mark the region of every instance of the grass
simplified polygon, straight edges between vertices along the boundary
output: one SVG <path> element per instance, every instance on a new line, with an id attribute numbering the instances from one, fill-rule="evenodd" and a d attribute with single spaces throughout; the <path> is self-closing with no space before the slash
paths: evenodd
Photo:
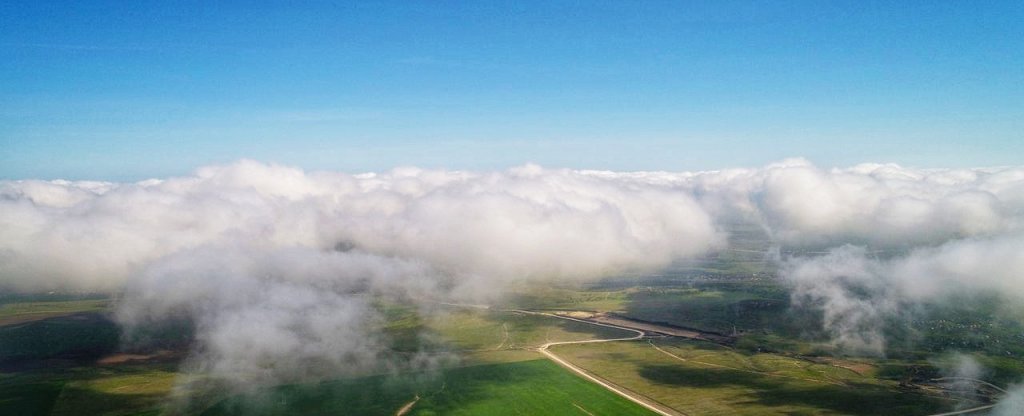
<path id="1" fill-rule="evenodd" d="M 415 415 L 585 415 L 589 412 L 595 415 L 651 415 L 649 411 L 598 386 L 568 372 L 549 361 L 540 360 L 483 365 L 451 369 L 432 377 L 428 374 L 406 375 L 401 378 L 382 376 L 309 385 L 291 385 L 225 400 L 202 414 L 209 416 L 241 414 L 275 415 L 280 414 L 325 414 L 392 415 L 417 395 L 421 398 L 408 414 Z M 257 409 L 249 405 L 254 399 L 258 405 Z"/>
<path id="2" fill-rule="evenodd" d="M 115 367 L 103 367 L 95 366 L 66 368 L 62 370 L 48 370 L 0 374 L 0 414 L 7 415 L 134 415 L 158 413 L 165 398 L 171 393 L 176 375 L 174 365 L 122 365 Z"/>
<path id="3" fill-rule="evenodd" d="M 65 383 L 64 379 L 54 375 L 39 376 L 41 375 L 21 376 L 3 374 L 5 375 L 0 375 L 0 414 L 7 415 L 49 415 Z"/>
<path id="4" fill-rule="evenodd" d="M 36 297 L 16 296 L 3 297 L 0 306 L 0 363 L 45 359 L 59 356 L 63 358 L 89 357 L 112 351 L 118 346 L 120 330 L 104 313 L 110 302 L 107 298 L 65 299 L 58 296 L 41 295 Z"/>
<path id="5" fill-rule="evenodd" d="M 948 404 L 937 398 L 900 390 L 895 382 L 880 380 L 853 370 L 824 363 L 817 363 L 774 354 L 747 354 L 703 342 L 657 340 L 659 347 L 677 357 L 663 353 L 644 341 L 558 346 L 552 351 L 597 375 L 687 414 L 727 415 L 808 414 L 930 414 L 942 409 Z M 845 363 L 855 369 L 858 363 Z"/>
<path id="6" fill-rule="evenodd" d="M 75 415 L 130 415 L 146 413 L 159 412 L 165 399 L 170 395 L 174 387 L 177 375 L 174 366 L 120 366 L 95 369 L 65 383 L 61 393 L 57 398 L 50 414 L 54 416 Z"/>
<path id="7" fill-rule="evenodd" d="M 590 290 L 580 287 L 554 287 L 533 285 L 514 289 L 506 302 L 503 306 L 508 308 L 562 310 L 581 310 L 599 312 L 619 312 L 623 311 L 628 300 L 629 290 Z"/>
<path id="8" fill-rule="evenodd" d="M 119 327 L 102 314 L 95 312 L 81 312 L 70 315 L 59 316 L 11 325 L 0 326 L 0 362 L 11 362 L 46 359 L 54 357 L 69 358 L 83 358 L 96 357 L 114 351 L 118 347 L 121 333 Z"/>
<path id="9" fill-rule="evenodd" d="M 788 320 L 783 318 L 789 311 L 789 293 L 778 281 L 767 277 L 708 277 L 703 280 L 700 273 L 687 269 L 676 274 L 657 277 L 624 277 L 609 279 L 586 286 L 544 287 L 518 288 L 507 302 L 506 307 L 541 310 L 577 310 L 597 312 L 613 312 L 638 319 L 722 333 L 731 333 L 734 327 L 740 331 L 767 330 L 774 332 L 794 333 Z M 800 333 L 807 328 L 801 327 L 795 333 Z M 817 326 L 819 322 L 806 322 Z"/>
<path id="10" fill-rule="evenodd" d="M 59 311 L 67 314 L 0 327 L 0 358 L 16 364 L 37 363 L 16 372 L 0 373 L 0 414 L 36 415 L 105 414 L 112 415 L 157 412 L 171 392 L 178 374 L 173 364 L 125 364 L 106 366 L 91 364 L 91 360 L 116 350 L 119 344 L 119 328 L 101 313 L 92 311 L 104 307 L 103 300 L 71 301 L 63 302 L 50 301 L 9 303 L 5 305 L 9 314 Z M 538 353 L 528 350 L 551 340 L 580 340 L 622 335 L 617 330 L 551 318 L 506 312 L 488 312 L 453 309 L 443 316 L 422 319 L 413 309 L 392 307 L 386 310 L 386 325 L 382 328 L 392 341 L 396 352 L 428 351 L 432 349 L 455 350 L 463 357 L 462 364 L 507 363 L 528 362 L 539 358 Z M 517 369 L 516 384 L 525 391 L 531 372 Z M 502 380 L 500 368 L 473 375 L 475 384 L 484 376 Z M 455 406 L 459 400 L 448 398 L 435 406 Z M 395 399 L 407 400 L 411 395 L 402 394 Z"/>
<path id="11" fill-rule="evenodd" d="M 130 415 L 159 413 L 161 404 L 170 393 L 177 375 L 175 364 L 126 364 L 107 366 L 92 364 L 96 358 L 116 351 L 121 344 L 122 330 L 105 314 L 111 301 L 95 296 L 85 296 L 40 295 L 35 297 L 7 296 L 0 306 L 0 387 L 0 415 Z"/>
<path id="12" fill-rule="evenodd" d="M 460 352 L 479 352 L 520 351 L 525 349 L 534 348 L 551 341 L 571 341 L 630 336 L 630 332 L 583 323 L 542 316 L 521 314 L 512 312 L 467 310 L 453 309 L 446 314 L 432 318 L 426 324 L 427 329 L 440 338 L 446 341 L 449 347 Z"/>
<path id="13" fill-rule="evenodd" d="M 585 286 L 547 287 L 521 291 L 504 306 L 535 309 L 617 312 L 636 318 L 724 332 L 734 325 L 747 330 L 733 349 L 700 342 L 662 339 L 654 341 L 672 357 L 640 341 L 553 347 L 554 352 L 608 380 L 688 414 L 923 414 L 947 409 L 949 402 L 899 387 L 899 380 L 927 378 L 940 372 L 930 360 L 952 340 L 967 345 L 990 372 L 985 378 L 1001 384 L 1018 380 L 1024 371 L 1021 361 L 1019 311 L 1004 312 L 996 301 L 970 302 L 921 310 L 910 323 L 911 349 L 883 360 L 834 358 L 824 345 L 792 334 L 786 327 L 817 328 L 820 323 L 799 320 L 788 309 L 788 294 L 776 282 L 749 278 L 708 278 L 669 276 L 634 280 L 623 279 Z M 423 315 L 407 305 L 382 303 L 383 331 L 396 357 L 411 358 L 425 353 L 454 352 L 461 358 L 461 367 L 430 373 L 411 373 L 278 387 L 222 401 L 224 390 L 200 391 L 187 415 L 208 409 L 208 414 L 252 414 L 259 405 L 265 414 L 392 414 L 418 394 L 421 399 L 409 414 L 585 414 L 580 408 L 594 414 L 647 414 L 641 409 L 600 388 L 547 361 L 531 350 L 547 342 L 619 337 L 629 334 L 618 330 L 554 318 L 494 310 L 443 308 L 441 315 Z M 173 364 L 122 364 L 113 367 L 83 363 L 117 349 L 120 340 L 139 338 L 146 345 L 178 350 L 192 340 L 191 322 L 174 322 L 136 334 L 123 334 L 103 313 L 110 301 L 96 297 L 59 299 L 0 298 L 0 363 L 43 362 L 42 369 L 0 373 L 0 415 L 158 414 L 172 393 L 178 374 Z M 819 356 L 800 359 L 793 354 Z"/>
<path id="14" fill-rule="evenodd" d="M 0 326 L 12 325 L 26 322 L 84 312 L 98 312 L 106 310 L 109 306 L 109 299 L 87 299 L 85 300 L 55 301 L 29 301 L 11 302 L 0 304 Z"/>
<path id="15" fill-rule="evenodd" d="M 687 286 L 651 287 L 636 290 L 630 295 L 624 314 L 639 319 L 670 324 L 721 333 L 730 333 L 735 329 L 747 332 L 753 331 L 792 332 L 789 327 L 790 319 L 784 319 L 790 311 L 788 293 L 774 281 L 759 280 L 754 281 L 720 282 L 693 282 Z"/>

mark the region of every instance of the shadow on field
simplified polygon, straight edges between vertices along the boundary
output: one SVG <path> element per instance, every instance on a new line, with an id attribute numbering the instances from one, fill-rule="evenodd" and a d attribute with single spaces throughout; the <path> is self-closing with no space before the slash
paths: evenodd
<path id="1" fill-rule="evenodd" d="M 183 353 L 163 353 L 151 356 L 139 355 L 106 364 L 98 364 L 96 360 L 121 350 L 129 340 L 135 352 L 150 353 L 146 348 L 174 348 L 183 352 L 192 333 L 188 326 L 175 323 L 156 325 L 134 334 L 132 339 L 128 339 L 122 329 L 104 312 L 77 312 L 0 326 L 0 415 L 77 415 L 115 413 L 126 409 L 135 414 L 156 414 L 170 388 L 167 374 L 173 374 Z M 160 376 L 165 384 L 158 385 Z"/>
<path id="2" fill-rule="evenodd" d="M 14 373 L 0 374 L 0 415 L 98 415 L 108 413 L 123 414 L 126 410 L 136 414 L 158 414 L 160 406 L 167 396 L 163 392 L 143 393 L 125 391 L 117 386 L 107 386 L 108 392 L 89 388 L 91 382 L 126 376 L 147 376 L 155 371 L 168 372 L 174 370 L 175 365 L 171 364 L 155 365 L 129 365 L 113 367 L 80 367 L 39 370 Z M 134 387 L 126 382 L 125 387 Z"/>
<path id="3" fill-rule="evenodd" d="M 568 372 L 548 360 L 537 360 L 453 368 L 432 374 L 420 373 L 370 377 L 312 384 L 283 386 L 225 399 L 203 412 L 204 416 L 229 415 L 335 415 L 339 414 L 362 415 L 392 415 L 416 396 L 420 397 L 409 415 L 479 414 L 484 415 L 550 415 L 579 414 L 575 403 L 585 406 L 595 414 L 627 416 L 649 414 L 646 410 Z"/>
<path id="4" fill-rule="evenodd" d="M 26 379 L 22 377 L 5 377 L 0 380 L 0 414 L 9 415 L 49 415 L 65 383 L 61 380 L 52 380 Z"/>
<path id="5" fill-rule="evenodd" d="M 768 406 L 784 406 L 796 403 L 844 414 L 872 415 L 881 414 L 929 414 L 944 410 L 944 405 L 937 400 L 913 393 L 898 393 L 872 385 L 853 383 L 847 386 L 827 385 L 809 385 L 798 380 L 790 380 L 729 369 L 707 368 L 697 369 L 666 365 L 647 365 L 640 368 L 639 375 L 655 383 L 692 388 L 719 389 L 736 388 L 737 404 L 756 402 Z"/>
<path id="6" fill-rule="evenodd" d="M 121 329 L 103 313 L 93 312 L 82 312 L 63 316 L 49 318 L 0 327 L 0 371 L 15 371 L 25 367 L 30 369 L 38 366 L 40 360 L 59 359 L 76 361 L 93 359 L 116 350 L 120 342 Z"/>
<path id="7" fill-rule="evenodd" d="M 403 374 L 399 377 L 383 375 L 314 383 L 292 384 L 260 389 L 223 400 L 202 412 L 202 416 L 241 415 L 336 415 L 340 414 L 377 415 L 394 415 L 397 410 L 418 396 L 422 399 L 416 405 L 416 411 L 428 409 L 442 414 L 453 411 L 460 405 L 486 400 L 488 396 L 487 390 L 476 380 L 482 373 L 509 381 L 523 381 L 531 376 L 525 372 L 506 372 L 486 371 L 492 368 L 496 370 L 501 366 L 481 366 L 480 369 L 454 369 L 445 371 L 443 375 L 436 373 Z"/>
<path id="8" fill-rule="evenodd" d="M 133 352 L 149 352 L 161 350 L 187 351 L 194 335 L 193 323 L 185 320 L 169 320 L 157 323 L 126 333 L 108 314 L 100 312 L 81 312 L 0 327 L 0 372 L 15 372 L 91 365 L 96 359 L 122 350 Z"/>
<path id="9" fill-rule="evenodd" d="M 159 415 L 162 410 L 161 406 L 167 398 L 165 394 L 141 394 L 137 393 L 125 394 L 116 394 L 74 387 L 65 387 L 61 392 L 60 396 L 62 400 L 55 404 L 48 414 L 52 416 L 75 415 L 131 414 L 135 416 L 146 415 Z"/>

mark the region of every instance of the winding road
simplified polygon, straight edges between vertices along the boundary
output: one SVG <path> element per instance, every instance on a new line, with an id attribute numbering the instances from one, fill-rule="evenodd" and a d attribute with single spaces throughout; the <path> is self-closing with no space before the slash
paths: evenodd
<path id="1" fill-rule="evenodd" d="M 628 337 L 571 341 L 548 342 L 535 349 L 552 361 L 588 380 L 637 404 L 662 416 L 686 416 L 678 411 L 653 402 L 648 398 L 626 390 L 590 374 L 585 370 L 559 357 L 551 351 L 550 347 L 561 345 L 599 343 L 622 341 L 630 341 L 642 339 L 646 335 L 644 331 L 637 329 L 589 320 L 575 318 L 563 315 L 517 309 L 504 310 L 504 311 L 530 315 L 536 315 L 578 322 L 586 324 L 606 327 L 635 333 L 635 335 Z M 934 414 L 930 416 L 950 416 L 966 414 L 991 409 L 997 405 L 992 404 L 973 408 L 945 413 Z M 491 309 L 486 305 L 464 305 L 445 303 L 446 305 L 486 309 Z M 663 350 L 652 343 L 653 348 L 684 361 L 688 361 Z M 1002 388 L 983 381 L 971 379 L 980 382 L 1005 393 Z M 411 404 L 415 404 L 415 399 Z"/>
<path id="2" fill-rule="evenodd" d="M 575 344 L 601 343 L 608 342 L 637 340 L 644 337 L 645 333 L 639 330 L 552 314 L 521 310 L 511 310 L 513 312 L 551 317 L 633 332 L 637 335 L 628 337 L 573 341 L 547 342 L 536 349 L 539 352 L 554 362 L 574 372 L 584 378 L 637 404 L 662 416 L 678 416 L 682 413 L 658 405 L 641 396 L 623 389 L 592 375 L 581 368 L 555 355 L 549 348 L 553 346 Z"/>

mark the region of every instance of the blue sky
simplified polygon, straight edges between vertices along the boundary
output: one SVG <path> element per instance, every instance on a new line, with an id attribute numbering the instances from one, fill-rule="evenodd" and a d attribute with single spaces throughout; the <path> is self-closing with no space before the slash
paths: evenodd
<path id="1" fill-rule="evenodd" d="M 626 170 L 690 170 L 759 165 L 790 156 L 806 157 L 823 166 L 843 166 L 865 161 L 892 162 L 922 167 L 1024 164 L 1024 2 L 826 2 L 598 2 L 347 2 L 341 4 L 134 2 L 34 2 L 4 1 L 0 7 L 0 178 L 52 178 L 130 180 L 188 173 L 197 166 L 248 158 L 303 167 L 356 172 L 406 165 L 460 169 L 498 169 L 531 161 L 545 166 Z"/>

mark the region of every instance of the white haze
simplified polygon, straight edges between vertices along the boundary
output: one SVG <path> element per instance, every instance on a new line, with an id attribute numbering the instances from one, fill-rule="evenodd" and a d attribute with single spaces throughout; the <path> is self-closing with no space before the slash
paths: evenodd
<path id="1" fill-rule="evenodd" d="M 973 406 L 980 401 L 981 397 L 978 391 L 981 382 L 986 376 L 985 368 L 971 356 L 958 353 L 954 353 L 942 360 L 933 360 L 941 370 L 944 379 L 942 384 L 945 389 L 959 399 L 955 410 L 962 410 Z"/>
<path id="2" fill-rule="evenodd" d="M 362 253 L 341 253 L 297 247 L 275 249 L 242 243 L 234 246 L 211 246 L 182 251 L 156 261 L 128 283 L 116 317 L 130 328 L 140 327 L 170 316 L 197 317 L 197 340 L 200 347 L 190 361 L 191 370 L 213 374 L 248 385 L 271 381 L 294 381 L 370 370 L 377 366 L 384 341 L 375 329 L 381 323 L 371 304 L 375 293 L 401 297 L 426 296 L 435 292 L 433 274 L 421 263 Z"/>
<path id="3" fill-rule="evenodd" d="M 378 319 L 368 297 L 379 293 L 425 306 L 431 298 L 486 299 L 497 297 L 507 283 L 561 279 L 593 279 L 625 271 L 657 270 L 672 262 L 725 248 L 728 224 L 742 222 L 761 225 L 776 245 L 809 254 L 782 259 L 780 274 L 792 284 L 795 303 L 821 309 L 837 344 L 865 351 L 882 351 L 886 345 L 874 325 L 905 303 L 937 298 L 956 291 L 995 291 L 1024 300 L 1024 168 L 947 169 L 924 170 L 870 163 L 845 169 L 822 169 L 798 158 L 764 167 L 703 172 L 617 172 L 546 169 L 530 165 L 499 172 L 466 172 L 402 168 L 375 174 L 312 172 L 249 161 L 203 168 L 190 176 L 126 183 L 23 180 L 0 182 L 0 287 L 17 290 L 109 291 L 123 293 L 118 319 L 130 327 L 171 315 L 192 316 L 199 324 L 197 365 L 208 371 L 252 377 L 300 378 L 315 371 L 340 371 L 373 362 L 382 351 L 373 327 Z M 877 256 L 878 248 L 897 255 Z"/>
<path id="4" fill-rule="evenodd" d="M 198 345 L 191 362 L 199 369 L 232 380 L 260 381 L 345 373 L 373 367 L 385 341 L 374 329 L 380 320 L 372 303 L 377 294 L 424 308 L 430 300 L 456 298 L 477 301 L 497 296 L 504 284 L 523 279 L 593 278 L 627 270 L 654 270 L 678 258 L 697 255 L 722 244 L 723 238 L 710 217 L 690 195 L 664 187 L 532 166 L 491 173 L 479 173 L 398 169 L 382 174 L 307 173 L 297 169 L 245 161 L 228 166 L 203 168 L 192 176 L 128 184 L 16 181 L 0 183 L 0 274 L 3 286 L 19 290 L 122 291 L 117 318 L 130 329 L 172 316 L 188 316 L 196 321 Z"/>
<path id="5" fill-rule="evenodd" d="M 1018 416 L 1024 413 L 1024 385 L 1016 385 L 1009 388 L 1005 397 L 1000 400 L 992 410 L 991 416 Z"/>

